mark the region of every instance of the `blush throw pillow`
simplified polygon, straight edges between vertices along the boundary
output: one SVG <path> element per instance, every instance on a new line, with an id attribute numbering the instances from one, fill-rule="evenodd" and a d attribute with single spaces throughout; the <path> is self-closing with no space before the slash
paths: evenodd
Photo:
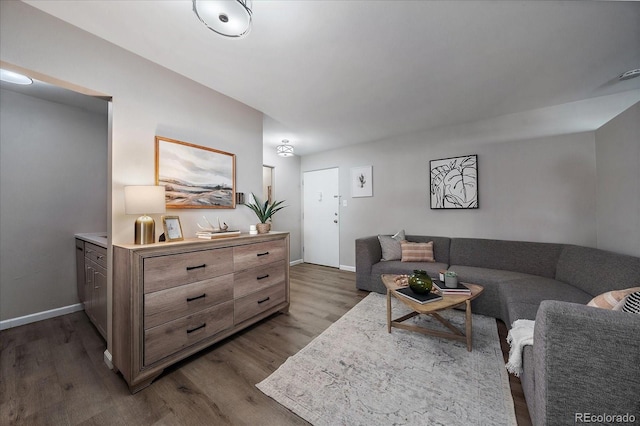
<path id="1" fill-rule="evenodd" d="M 418 243 L 403 241 L 401 244 L 401 250 L 402 254 L 401 261 L 404 262 L 435 262 L 433 248 L 433 241 L 426 243 Z"/>
<path id="2" fill-rule="evenodd" d="M 402 255 L 400 242 L 405 240 L 405 230 L 401 230 L 392 236 L 384 235 L 377 235 L 381 246 L 382 252 L 382 261 L 400 260 Z"/>
<path id="3" fill-rule="evenodd" d="M 596 307 L 604 309 L 614 310 L 618 310 L 622 307 L 621 303 L 628 295 L 637 291 L 640 291 L 640 287 L 628 288 L 630 289 L 608 291 L 593 298 L 587 305 L 588 306 Z"/>

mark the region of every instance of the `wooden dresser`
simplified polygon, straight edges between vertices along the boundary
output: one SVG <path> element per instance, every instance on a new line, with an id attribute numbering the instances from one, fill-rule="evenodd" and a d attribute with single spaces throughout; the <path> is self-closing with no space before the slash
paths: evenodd
<path id="1" fill-rule="evenodd" d="M 287 312 L 289 304 L 289 233 L 271 233 L 257 236 L 242 235 L 238 237 L 209 240 L 194 239 L 178 242 L 143 245 L 113 245 L 113 364 L 127 382 L 132 394 L 149 385 L 166 367 L 199 351 L 278 311 Z"/>

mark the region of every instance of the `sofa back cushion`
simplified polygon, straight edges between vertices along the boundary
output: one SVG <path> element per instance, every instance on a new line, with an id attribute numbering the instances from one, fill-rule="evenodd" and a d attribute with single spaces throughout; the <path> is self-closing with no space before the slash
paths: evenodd
<path id="1" fill-rule="evenodd" d="M 618 290 L 640 286 L 640 258 L 593 248 L 571 245 L 566 245 L 560 256 L 557 267 L 556 279 L 577 287 L 594 296 L 610 290 Z"/>
<path id="2" fill-rule="evenodd" d="M 556 275 L 556 267 L 563 245 L 559 244 L 500 240 L 465 238 L 451 238 L 450 265 L 460 265 L 512 271 L 530 274 L 554 279 Z"/>
<path id="3" fill-rule="evenodd" d="M 435 262 L 441 263 L 450 264 L 449 260 L 449 256 L 450 244 L 451 239 L 447 237 L 420 236 L 412 235 L 406 235 L 406 240 L 410 242 L 427 243 L 430 241 L 433 241 L 433 246 L 434 256 Z"/>

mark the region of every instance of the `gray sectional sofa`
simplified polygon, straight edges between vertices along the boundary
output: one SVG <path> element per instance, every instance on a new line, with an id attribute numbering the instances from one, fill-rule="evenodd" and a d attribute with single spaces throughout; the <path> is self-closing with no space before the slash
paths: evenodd
<path id="1" fill-rule="evenodd" d="M 576 245 L 483 239 L 407 235 L 406 240 L 414 242 L 434 242 L 434 262 L 402 262 L 398 260 L 382 261 L 382 250 L 377 236 L 356 239 L 356 285 L 358 289 L 386 293 L 385 288 L 380 278 L 380 274 L 409 274 L 415 269 L 424 269 L 434 278 L 440 270 L 454 270 L 461 281 L 482 284 L 485 288 L 484 293 L 472 303 L 473 312 L 501 319 L 509 328 L 516 319 L 535 320 L 534 345 L 525 347 L 521 380 L 532 421 L 536 425 L 558 425 L 575 424 L 580 415 L 587 413 L 599 415 L 628 414 L 635 416 L 635 424 L 640 423 L 640 315 L 585 306 L 592 298 L 604 292 L 640 286 L 640 258 Z"/>

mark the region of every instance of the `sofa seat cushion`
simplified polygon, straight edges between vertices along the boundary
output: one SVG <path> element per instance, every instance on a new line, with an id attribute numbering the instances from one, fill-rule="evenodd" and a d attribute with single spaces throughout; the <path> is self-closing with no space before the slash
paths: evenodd
<path id="1" fill-rule="evenodd" d="M 510 281 L 504 281 L 499 284 L 499 289 L 500 305 L 502 309 L 501 317 L 509 327 L 516 319 L 527 319 L 534 320 L 538 305 L 544 300 L 556 300 L 575 303 L 584 304 L 588 303 L 591 298 L 589 294 L 580 289 L 556 280 L 537 276 L 528 276 L 528 277 Z M 534 306 L 536 311 L 532 312 Z"/>
<path id="2" fill-rule="evenodd" d="M 512 302 L 507 306 L 507 310 L 505 315 L 505 319 L 503 320 L 509 329 L 512 327 L 513 322 L 519 319 L 535 320 L 535 318 L 539 306 L 539 302 Z"/>
<path id="3" fill-rule="evenodd" d="M 506 324 L 508 319 L 504 317 L 500 304 L 498 287 L 501 282 L 511 281 L 531 277 L 531 275 L 522 273 L 496 269 L 491 269 L 478 267 L 455 265 L 451 265 L 448 269 L 457 273 L 459 282 L 467 282 L 482 285 L 484 289 L 483 293 L 476 299 L 472 303 L 472 309 L 474 313 L 490 316 L 502 319 Z"/>

